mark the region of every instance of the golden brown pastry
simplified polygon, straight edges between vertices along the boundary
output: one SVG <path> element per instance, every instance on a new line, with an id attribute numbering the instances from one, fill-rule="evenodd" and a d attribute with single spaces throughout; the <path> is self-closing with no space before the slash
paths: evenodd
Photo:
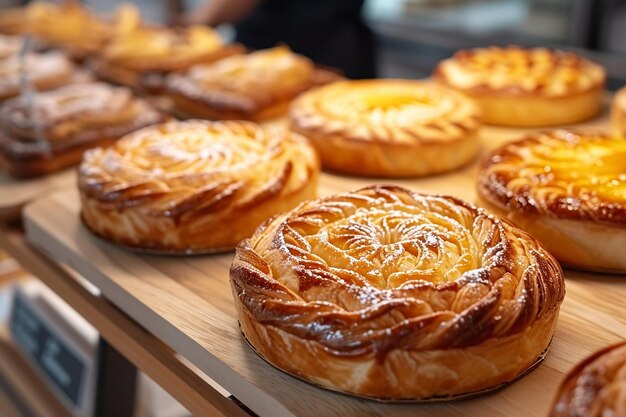
<path id="1" fill-rule="evenodd" d="M 339 76 L 333 76 L 327 71 L 317 69 L 309 59 L 293 53 L 285 45 L 244 55 L 234 56 L 209 65 L 197 65 L 184 74 L 171 74 L 166 81 L 167 94 L 172 97 L 176 107 L 179 112 L 190 117 L 198 117 L 212 119 L 238 119 L 259 121 L 282 115 L 286 112 L 289 104 L 294 97 L 313 86 L 339 79 Z"/>
<path id="2" fill-rule="evenodd" d="M 30 54 L 25 58 L 25 70 L 29 82 L 33 89 L 41 91 L 49 90 L 72 82 L 75 74 L 75 67 L 64 55 L 58 52 L 46 52 L 48 53 Z M 0 100 L 5 100 L 19 95 L 21 90 L 21 85 L 22 63 L 20 59 L 17 55 L 13 55 L 0 61 Z"/>
<path id="3" fill-rule="evenodd" d="M 16 7 L 12 8 L 2 8 L 0 15 L 0 34 L 9 35 L 19 35 L 25 33 L 27 30 L 28 19 L 27 14 L 27 9 L 23 7 Z"/>
<path id="4" fill-rule="evenodd" d="M 116 15 L 110 19 L 102 18 L 91 13 L 77 2 L 71 1 L 60 4 L 38 1 L 28 6 L 26 10 L 27 16 L 27 31 L 49 45 L 62 48 L 68 52 L 72 57 L 81 59 L 99 52 L 104 45 L 115 36 L 130 30 L 139 24 L 138 10 L 132 5 L 124 5 L 118 9 Z"/>
<path id="5" fill-rule="evenodd" d="M 542 359 L 550 343 L 565 290 L 560 265 L 528 234 L 454 197 L 420 195 L 395 186 L 376 186 L 308 202 L 261 225 L 252 237 L 239 245 L 229 273 L 240 325 L 245 338 L 262 357 L 284 371 L 329 389 L 384 400 L 441 400 L 489 391 L 518 378 Z"/>
<path id="6" fill-rule="evenodd" d="M 231 249 L 242 239 L 252 234 L 257 225 L 270 216 L 292 208 L 301 201 L 315 196 L 319 166 L 315 153 L 304 139 L 295 134 L 271 130 L 249 122 L 213 122 L 193 120 L 185 122 L 173 122 L 144 129 L 127 136 L 108 149 L 96 149 L 86 153 L 79 171 L 79 185 L 83 206 L 82 216 L 86 224 L 94 233 L 114 242 L 143 250 L 174 253 L 204 253 Z"/>
<path id="7" fill-rule="evenodd" d="M 9 173 L 17 177 L 31 177 L 53 172 L 80 162 L 83 151 L 89 148 L 110 144 L 121 136 L 140 128 L 163 121 L 163 116 L 141 100 L 134 98 L 128 89 L 121 87 L 114 87 L 101 83 L 72 84 L 52 91 L 36 94 L 31 107 L 22 97 L 5 102 L 0 109 L 0 166 Z"/>
<path id="8" fill-rule="evenodd" d="M 566 377 L 559 389 L 550 417 L 626 417 L 626 343 L 622 342 L 599 351 L 587 358 L 573 369 Z"/>
<path id="9" fill-rule="evenodd" d="M 612 107 L 612 111 L 611 115 L 613 128 L 615 133 L 620 136 L 626 137 L 626 87 L 624 87 L 617 92 L 613 100 Z"/>
<path id="10" fill-rule="evenodd" d="M 598 113 L 600 109 L 606 75 L 602 67 L 574 53 L 538 48 L 524 48 L 511 46 L 484 48 L 458 51 L 452 58 L 442 61 L 435 71 L 434 78 L 441 83 L 469 95 L 479 103 L 483 111 L 483 121 L 489 124 L 507 126 L 530 127 L 575 123 L 592 117 Z"/>
<path id="11" fill-rule="evenodd" d="M 626 258 L 623 253 L 626 241 L 626 140 L 593 131 L 556 130 L 548 132 L 534 133 L 521 140 L 507 144 L 491 153 L 484 161 L 478 179 L 478 192 L 481 205 L 510 220 L 539 239 L 559 261 L 578 268 L 613 272 L 626 272 Z"/>
<path id="12" fill-rule="evenodd" d="M 160 92 L 164 74 L 176 71 L 182 71 L 196 64 L 213 62 L 231 55 L 243 53 L 244 49 L 241 45 L 225 45 L 217 32 L 210 28 L 203 26 L 191 26 L 177 29 L 152 27 L 139 27 L 114 39 L 105 47 L 100 56 L 93 64 L 95 70 L 99 76 L 108 81 L 154 92 Z"/>
<path id="13" fill-rule="evenodd" d="M 364 176 L 397 177 L 421 176 L 449 171 L 459 167 L 473 159 L 478 151 L 477 131 L 480 125 L 478 109 L 471 100 L 454 91 L 428 82 L 408 80 L 392 80 L 386 79 L 337 82 L 305 93 L 294 102 L 290 109 L 291 129 L 310 139 L 321 156 L 323 166 L 330 169 Z"/>

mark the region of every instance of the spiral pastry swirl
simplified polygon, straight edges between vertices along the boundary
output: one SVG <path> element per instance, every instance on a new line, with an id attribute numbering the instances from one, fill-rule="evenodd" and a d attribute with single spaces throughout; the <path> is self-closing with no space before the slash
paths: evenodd
<path id="1" fill-rule="evenodd" d="M 626 159 L 626 140 L 593 131 L 557 130 L 532 134 L 521 140 L 507 144 L 493 152 L 484 162 L 478 178 L 478 194 L 486 206 L 507 217 L 538 237 L 559 260 L 570 264 L 592 269 L 626 269 L 626 264 L 621 253 L 615 252 L 613 247 L 626 238 L 622 229 L 626 222 L 626 171 L 623 164 Z"/>
<path id="2" fill-rule="evenodd" d="M 492 47 L 458 51 L 452 58 L 442 61 L 435 71 L 434 78 L 441 83 L 469 95 L 478 101 L 483 109 L 485 123 L 510 126 L 543 126 L 578 122 L 592 116 L 599 112 L 606 75 L 604 68 L 574 53 L 542 48 L 525 48 L 510 46 L 508 47 Z"/>
<path id="3" fill-rule="evenodd" d="M 517 377 L 539 360 L 550 343 L 565 288 L 560 267 L 538 242 L 524 232 L 460 200 L 450 197 L 420 195 L 395 186 L 372 186 L 357 191 L 308 202 L 263 224 L 253 236 L 240 244 L 229 273 L 243 335 L 262 356 L 281 369 L 331 389 L 381 399 L 428 399 L 447 398 L 492 389 Z"/>
<path id="4" fill-rule="evenodd" d="M 53 89 L 70 82 L 74 71 L 74 66 L 63 54 L 56 52 L 47 52 L 49 53 L 32 54 L 28 55 L 25 60 L 25 70 L 29 81 L 34 88 L 41 91 Z M 22 68 L 21 61 L 17 55 L 13 55 L 3 60 L 0 60 L 0 101 L 17 96 L 20 92 L 20 83 Z"/>
<path id="5" fill-rule="evenodd" d="M 309 137 L 320 154 L 324 165 L 330 169 L 362 175 L 394 177 L 427 175 L 446 171 L 459 167 L 473 158 L 478 150 L 476 132 L 480 125 L 478 109 L 469 99 L 449 89 L 426 82 L 405 80 L 364 80 L 339 82 L 305 93 L 294 102 L 290 110 L 292 130 Z"/>
<path id="6" fill-rule="evenodd" d="M 611 116 L 613 129 L 616 134 L 623 137 L 626 137 L 626 87 L 624 87 L 618 91 L 613 100 Z"/>
<path id="7" fill-rule="evenodd" d="M 590 417 L 626 417 L 626 343 L 620 343 L 598 351 L 587 358 L 573 369 L 566 377 L 559 389 L 550 417 L 577 417 L 581 416 Z"/>
<path id="8" fill-rule="evenodd" d="M 226 58 L 212 64 L 194 66 L 186 74 L 171 74 L 166 81 L 166 89 L 180 111 L 190 116 L 221 119 L 238 119 L 259 121 L 280 115 L 286 112 L 288 103 L 298 94 L 310 88 L 317 83 L 319 71 L 315 69 L 314 65 L 309 59 L 293 53 L 288 47 L 282 46 L 243 55 L 238 55 Z"/>
<path id="9" fill-rule="evenodd" d="M 232 248 L 243 238 L 250 235 L 258 224 L 275 213 L 290 209 L 302 200 L 315 196 L 319 168 L 315 153 L 302 137 L 288 133 L 270 130 L 249 122 L 217 122 L 190 121 L 168 123 L 147 128 L 126 136 L 108 149 L 95 149 L 85 154 L 79 173 L 79 183 L 83 204 L 83 220 L 94 233 L 116 242 L 141 249 L 177 253 L 191 253 L 210 252 Z"/>

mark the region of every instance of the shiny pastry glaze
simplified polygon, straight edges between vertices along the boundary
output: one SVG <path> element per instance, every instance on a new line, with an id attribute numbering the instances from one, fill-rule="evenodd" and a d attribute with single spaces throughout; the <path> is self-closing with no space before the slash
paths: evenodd
<path id="1" fill-rule="evenodd" d="M 79 186 L 85 207 L 99 210 L 89 226 L 97 232 L 115 226 L 116 234 L 113 239 L 130 245 L 164 249 L 180 250 L 210 239 L 216 228 L 232 227 L 231 236 L 242 233 L 247 237 L 257 224 L 245 226 L 251 230 L 240 230 L 237 224 L 246 224 L 246 216 L 254 219 L 255 211 L 261 212 L 261 203 L 272 201 L 280 208 L 282 200 L 308 188 L 317 176 L 319 164 L 313 151 L 302 137 L 288 133 L 269 129 L 247 122 L 215 122 L 193 120 L 184 122 L 172 122 L 140 130 L 123 138 L 107 149 L 95 149 L 85 153 L 79 172 Z M 162 241 L 144 241 L 148 230 L 157 230 Z M 123 216 L 124 226 L 108 224 L 108 215 Z M 184 236 L 190 232 L 197 241 L 192 242 Z M 225 246 L 234 244 L 221 242 Z"/>
<path id="2" fill-rule="evenodd" d="M 57 52 L 46 52 L 48 53 L 31 54 L 26 57 L 25 64 L 25 68 L 29 81 L 33 84 L 35 88 L 42 87 L 53 88 L 65 84 L 70 80 L 74 67 L 70 61 L 62 54 Z M 20 87 L 21 61 L 16 54 L 6 59 L 0 61 L 0 97 L 10 97 L 18 94 Z"/>
<path id="3" fill-rule="evenodd" d="M 597 352 L 586 359 L 569 373 L 560 387 L 550 417 L 626 417 L 626 343 L 620 343 Z"/>
<path id="4" fill-rule="evenodd" d="M 251 116 L 264 108 L 281 100 L 289 99 L 314 85 L 315 70 L 313 63 L 305 57 L 293 53 L 287 47 L 281 46 L 244 55 L 232 56 L 211 64 L 194 66 L 185 74 L 171 74 L 166 81 L 168 91 L 202 103 L 218 111 L 237 111 Z"/>
<path id="5" fill-rule="evenodd" d="M 45 141 L 49 151 L 60 151 L 78 144 L 99 139 L 113 139 L 145 126 L 164 120 L 159 112 L 147 105 L 144 101 L 134 98 L 129 90 L 123 87 L 113 87 L 104 83 L 85 83 L 68 85 L 51 91 L 40 93 L 35 96 L 32 108 L 21 97 L 6 102 L 0 109 L 0 149 L 14 158 L 23 158 L 32 153 L 42 153 L 41 140 Z"/>
<path id="6" fill-rule="evenodd" d="M 148 27 L 139 27 L 123 35 L 117 37 L 107 44 L 102 53 L 101 59 L 109 65 L 122 67 L 129 70 L 138 71 L 170 71 L 184 69 L 194 64 L 202 62 L 209 56 L 213 55 L 223 47 L 223 43 L 218 33 L 210 28 L 202 26 L 192 26 L 184 28 L 175 29 Z"/>
<path id="7" fill-rule="evenodd" d="M 507 211 L 514 210 L 540 213 L 566 219 L 581 219 L 622 224 L 626 222 L 626 140 L 591 131 L 555 130 L 544 132 L 534 133 L 521 140 L 504 145 L 490 154 L 483 163 L 478 179 L 478 192 L 483 199 Z"/>
<path id="8" fill-rule="evenodd" d="M 338 135 L 347 140 L 411 145 L 417 143 L 442 142 L 451 142 L 462 139 L 479 128 L 479 111 L 472 101 L 464 96 L 447 88 L 423 81 L 401 80 L 362 80 L 337 82 L 311 91 L 298 98 L 291 106 L 290 115 L 293 124 L 301 132 L 322 132 L 327 135 Z"/>
<path id="9" fill-rule="evenodd" d="M 460 200 L 451 197 L 420 195 L 399 187 L 379 185 L 302 204 L 297 209 L 266 222 L 253 236 L 240 244 L 230 273 L 235 296 L 252 317 L 261 324 L 275 327 L 296 337 L 317 342 L 331 355 L 354 357 L 373 354 L 382 359 L 390 350 L 421 351 L 461 348 L 476 345 L 486 340 L 514 335 L 545 315 L 554 313 L 564 297 L 564 284 L 560 267 L 538 242 L 522 231 Z"/>
<path id="10" fill-rule="evenodd" d="M 551 97 L 564 96 L 588 91 L 603 86 L 606 76 L 604 68 L 574 53 L 542 48 L 525 48 L 514 46 L 508 47 L 492 47 L 457 51 L 453 57 L 440 63 L 434 74 L 437 79 L 455 88 L 480 93 L 499 93 L 509 95 L 537 95 Z"/>

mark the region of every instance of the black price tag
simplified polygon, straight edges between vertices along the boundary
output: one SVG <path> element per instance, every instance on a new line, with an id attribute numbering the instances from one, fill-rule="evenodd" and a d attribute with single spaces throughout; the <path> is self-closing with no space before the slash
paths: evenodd
<path id="1" fill-rule="evenodd" d="M 83 357 L 69 344 L 64 342 L 63 338 L 55 332 L 54 328 L 46 323 L 46 318 L 41 316 L 17 290 L 10 317 L 10 330 L 12 338 L 25 355 L 30 359 L 49 380 L 66 398 L 74 407 L 81 408 L 87 370 L 87 365 Z"/>

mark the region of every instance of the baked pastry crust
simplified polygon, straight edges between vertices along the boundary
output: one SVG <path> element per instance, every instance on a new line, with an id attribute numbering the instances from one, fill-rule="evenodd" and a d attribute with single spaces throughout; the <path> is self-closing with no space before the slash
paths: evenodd
<path id="1" fill-rule="evenodd" d="M 612 107 L 611 117 L 613 130 L 616 134 L 626 138 L 626 87 L 624 87 L 617 92 L 613 100 Z"/>
<path id="2" fill-rule="evenodd" d="M 35 95 L 32 109 L 22 98 L 6 101 L 0 109 L 0 166 L 10 174 L 17 177 L 31 177 L 46 174 L 78 163 L 81 159 L 83 151 L 92 147 L 110 144 L 121 136 L 143 127 L 163 121 L 165 117 L 140 99 L 134 98 L 128 89 L 121 87 L 112 87 L 103 83 L 71 84 L 55 90 Z"/>
<path id="3" fill-rule="evenodd" d="M 483 110 L 483 121 L 488 124 L 521 127 L 534 127 L 575 123 L 592 117 L 600 111 L 606 76 L 604 68 L 574 53 L 542 48 L 526 48 L 511 46 L 473 49 L 458 51 L 452 58 L 442 61 L 435 70 L 434 79 L 441 83 L 464 93 L 476 100 Z"/>
<path id="4" fill-rule="evenodd" d="M 291 133 L 268 129 L 249 122 L 213 122 L 192 120 L 184 122 L 174 122 L 146 128 L 127 136 L 108 149 L 96 149 L 86 153 L 79 171 L 79 185 L 83 206 L 82 214 L 86 225 L 96 234 L 117 243 L 143 250 L 184 254 L 213 252 L 231 249 L 243 238 L 249 236 L 262 221 L 276 213 L 291 209 L 301 201 L 315 196 L 319 169 L 319 163 L 314 151 L 303 138 Z"/>
<path id="5" fill-rule="evenodd" d="M 626 157 L 626 141 L 594 131 L 555 130 L 546 132 L 533 133 L 518 141 L 507 144 L 492 152 L 484 161 L 478 177 L 478 194 L 481 205 L 510 220 L 539 239 L 556 258 L 567 264 L 578 268 L 611 272 L 626 272 L 626 258 L 622 255 L 626 242 L 626 173 L 623 168 Z"/>
<path id="6" fill-rule="evenodd" d="M 293 53 L 288 47 L 281 46 L 269 49 L 257 51 L 246 55 L 233 56 L 212 64 L 195 66 L 183 74 L 171 74 L 166 81 L 167 94 L 172 97 L 177 110 L 182 114 L 192 117 L 227 120 L 245 120 L 262 121 L 285 114 L 292 99 L 304 91 L 314 86 L 338 80 L 342 78 L 325 70 L 317 69 L 309 59 Z"/>
<path id="7" fill-rule="evenodd" d="M 18 53 L 21 47 L 23 42 L 23 38 L 19 36 L 12 36 L 0 35 L 0 60 L 6 59 Z"/>
<path id="8" fill-rule="evenodd" d="M 27 77 L 34 89 L 41 91 L 53 89 L 72 82 L 72 78 L 75 74 L 75 66 L 68 60 L 66 56 L 59 52 L 48 52 L 44 53 L 29 54 L 25 61 Z M 20 94 L 21 62 L 17 55 L 14 55 L 0 61 L 0 100 L 5 100 L 16 96 Z"/>
<path id="9" fill-rule="evenodd" d="M 291 129 L 310 139 L 320 154 L 324 167 L 333 170 L 367 176 L 394 177 L 411 177 L 427 175 L 449 171 L 464 165 L 475 157 L 479 146 L 476 133 L 480 126 L 478 109 L 473 102 L 461 94 L 447 88 L 423 81 L 403 80 L 361 80 L 339 82 L 307 92 L 294 101 L 290 109 Z"/>
<path id="10" fill-rule="evenodd" d="M 424 400 L 445 399 L 487 391 L 515 379 L 541 358 L 552 337 L 564 291 L 561 267 L 533 237 L 505 222 L 454 197 L 420 195 L 399 187 L 379 185 L 302 204 L 292 211 L 267 221 L 239 245 L 229 273 L 242 333 L 258 353 L 278 368 L 329 389 L 381 400 Z"/>
<path id="11" fill-rule="evenodd" d="M 119 8 L 111 18 L 103 18 L 93 14 L 76 2 L 65 2 L 58 4 L 48 2 L 38 1 L 28 6 L 25 10 L 27 19 L 26 30 L 47 44 L 56 47 L 61 48 L 67 52 L 74 58 L 81 60 L 89 56 L 99 53 L 104 45 L 114 37 L 133 29 L 139 24 L 139 12 L 135 7 L 127 4 Z"/>
<path id="12" fill-rule="evenodd" d="M 559 388 L 550 417 L 578 417 L 582 416 L 589 417 L 626 417 L 626 341 L 598 351 L 584 360 L 569 373 Z"/>
<path id="13" fill-rule="evenodd" d="M 91 63 L 97 74 L 105 80 L 139 89 L 147 90 L 152 93 L 157 93 L 161 91 L 164 80 L 164 75 L 171 72 L 182 71 L 196 64 L 210 63 L 232 55 L 244 53 L 244 47 L 238 44 L 224 45 L 218 33 L 212 29 L 204 26 L 191 26 L 177 29 L 154 27 L 138 27 L 134 30 L 117 37 L 106 46 L 99 57 Z"/>

